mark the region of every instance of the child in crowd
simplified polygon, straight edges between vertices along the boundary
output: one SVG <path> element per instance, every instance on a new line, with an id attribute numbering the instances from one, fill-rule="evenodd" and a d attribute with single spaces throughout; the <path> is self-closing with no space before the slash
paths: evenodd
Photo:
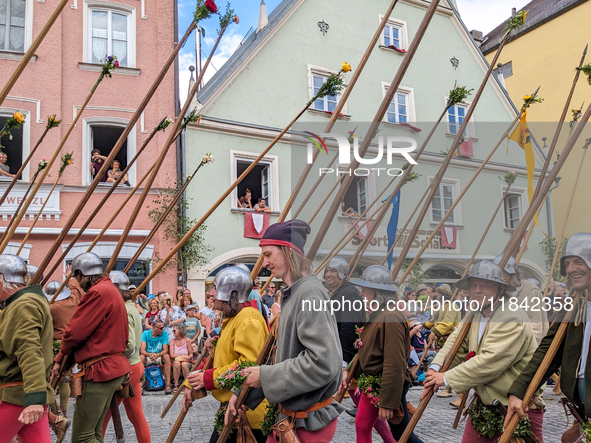
<path id="1" fill-rule="evenodd" d="M 186 306 L 186 311 L 187 317 L 185 320 L 185 325 L 187 333 L 187 337 L 190 341 L 191 344 L 196 343 L 200 335 L 201 330 L 199 318 L 199 312 L 197 304 L 193 304 Z"/>

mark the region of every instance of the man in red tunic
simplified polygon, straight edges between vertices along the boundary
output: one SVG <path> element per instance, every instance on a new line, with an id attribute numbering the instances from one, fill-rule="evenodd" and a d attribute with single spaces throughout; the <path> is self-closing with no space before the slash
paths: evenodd
<path id="1" fill-rule="evenodd" d="M 110 405 L 112 396 L 124 379 L 125 375 L 131 371 L 131 365 L 124 356 L 129 332 L 126 308 L 119 292 L 108 277 L 103 272 L 102 261 L 95 253 L 84 253 L 77 256 L 72 263 L 72 270 L 74 277 L 86 293 L 81 299 L 62 337 L 60 352 L 56 358 L 51 377 L 59 377 L 60 366 L 64 358 L 73 353 L 76 363 L 83 373 L 83 394 L 77 397 L 72 429 L 72 442 L 102 442 L 102 424 Z"/>

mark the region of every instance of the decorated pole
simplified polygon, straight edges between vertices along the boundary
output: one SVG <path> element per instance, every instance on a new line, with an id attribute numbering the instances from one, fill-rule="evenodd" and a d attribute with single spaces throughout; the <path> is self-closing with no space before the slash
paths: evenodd
<path id="1" fill-rule="evenodd" d="M 10 229 L 5 234 L 0 245 L 0 254 L 4 251 L 8 243 L 33 200 L 41 185 L 47 176 L 51 168 L 58 157 L 62 149 L 83 113 L 85 109 L 99 85 L 105 77 L 111 77 L 111 72 L 118 67 L 118 62 L 114 56 L 109 56 L 103 64 L 98 78 L 86 98 L 82 106 L 69 127 L 61 142 L 55 150 L 46 167 L 41 174 L 29 197 L 26 201 L 21 211 L 14 216 L 14 221 Z"/>
<path id="2" fill-rule="evenodd" d="M 58 174 L 56 181 L 45 199 L 45 201 L 36 215 L 28 231 L 22 241 L 16 254 L 19 255 L 32 232 L 40 217 L 41 217 L 50 197 L 57 186 L 66 167 L 72 164 L 72 153 L 66 153 L 65 157 L 62 158 L 62 165 Z"/>
<path id="3" fill-rule="evenodd" d="M 30 60 L 54 24 L 68 2 L 68 0 L 61 0 L 61 1 L 35 39 L 27 51 L 23 56 L 16 69 L 10 77 L 0 93 L 0 105 L 4 102 L 10 91 L 30 61 Z"/>
<path id="4" fill-rule="evenodd" d="M 111 271 L 115 265 L 119 254 L 126 240 L 155 180 L 159 170 L 165 159 L 170 148 L 174 142 L 174 137 L 181 125 L 180 117 L 174 124 L 173 128 L 158 158 L 155 168 L 147 181 L 146 185 L 138 199 L 121 236 L 113 252 L 111 259 L 107 265 L 105 271 L 107 273 Z M 206 62 L 195 83 L 191 89 L 183 106 L 179 115 L 184 116 L 188 114 L 192 99 L 197 93 L 204 75 L 222 38 L 230 23 L 238 21 L 238 16 L 234 15 L 233 10 L 229 10 L 222 16 L 220 16 L 220 30 L 211 52 Z M 185 122 L 192 121 L 197 122 L 199 117 L 193 110 L 185 119 Z M 208 11 L 204 5 L 205 11 Z"/>
<path id="5" fill-rule="evenodd" d="M 139 181 L 138 183 L 121 204 L 118 209 L 114 212 L 110 219 L 93 241 L 88 248 L 86 252 L 91 252 L 94 247 L 102 237 L 110 226 L 139 188 L 143 182 L 148 176 L 155 166 L 153 164 L 150 168 Z M 52 304 L 67 284 L 73 273 L 69 272 L 59 288 L 53 296 L 49 303 Z M 72 241 L 65 250 L 60 258 L 56 263 L 61 263 L 66 254 L 76 242 Z M 81 235 L 82 229 L 77 233 Z M 53 267 L 49 274 L 53 273 Z M 75 238 L 79 238 L 78 234 Z M 102 207 L 100 204 L 98 207 Z M 42 284 L 46 284 L 44 281 Z"/>
<path id="6" fill-rule="evenodd" d="M 557 242 L 551 266 L 548 275 L 545 287 L 543 293 L 543 298 L 547 296 L 559 255 L 561 241 L 564 235 L 574 199 L 579 182 L 580 177 L 589 145 L 591 144 L 591 138 L 586 140 L 586 142 L 583 147 L 583 154 L 575 180 L 574 186 L 571 195 L 564 217 L 563 225 L 561 229 L 560 234 L 557 238 Z"/>
<path id="7" fill-rule="evenodd" d="M 206 154 L 206 155 L 199 165 L 195 170 L 192 175 L 188 176 L 182 187 L 178 189 L 177 193 L 164 212 L 159 218 L 134 255 L 129 261 L 123 272 L 127 274 L 144 249 L 149 243 L 160 227 L 162 225 L 173 209 L 177 208 L 177 204 L 191 182 L 201 167 L 207 163 L 214 160 L 210 154 Z"/>
<path id="8" fill-rule="evenodd" d="M 183 37 L 179 42 L 165 63 L 146 94 L 132 116 L 128 124 L 123 131 L 103 165 L 96 175 L 93 181 L 67 221 L 60 234 L 56 239 L 41 264 L 31 283 L 34 284 L 39 281 L 50 261 L 55 255 L 62 242 L 71 228 L 84 207 L 94 192 L 100 181 L 101 177 L 105 174 L 129 135 L 163 80 L 179 52 L 197 24 L 198 18 L 197 16 L 189 26 Z"/>
<path id="9" fill-rule="evenodd" d="M 17 172 L 9 185 L 0 199 L 0 206 L 2 205 L 12 189 L 18 180 L 25 168 L 28 164 L 45 137 L 49 130 L 60 125 L 61 120 L 57 120 L 55 114 L 48 117 L 48 122 L 44 131 L 29 154 L 26 158 Z"/>
<path id="10" fill-rule="evenodd" d="M 421 198 L 418 202 L 410 216 L 403 227 L 400 232 L 403 233 L 405 232 L 408 226 L 414 217 L 414 216 L 421 206 L 425 198 L 431 189 L 432 183 L 430 183 L 425 190 Z M 387 261 L 389 256 L 393 251 L 395 247 L 399 240 L 395 240 L 391 247 L 387 252 L 385 257 L 381 263 L 383 267 Z"/>
<path id="11" fill-rule="evenodd" d="M 566 160 L 583 129 L 583 125 L 579 125 L 567 142 L 562 154 L 559 158 L 541 187 L 540 192 L 535 195 L 530 206 L 512 235 L 503 252 L 503 257 L 498 265 L 502 270 L 510 258 L 509 252 L 515 250 L 515 246 L 519 244 L 527 227 L 537 211 L 538 206 L 545 196 Z M 543 361 L 529 387 L 523 400 L 524 404 L 529 404 L 543 376 L 556 352 L 564 335 L 571 312 L 569 312 L 559 329 Z M 452 346 L 439 372 L 444 372 L 448 370 L 460 347 L 468 334 L 473 316 L 473 312 L 469 312 L 460 326 L 456 340 Z M 434 393 L 433 390 L 429 390 L 423 396 L 403 434 L 398 443 L 406 443 Z M 515 413 L 499 442 L 507 443 L 512 435 L 520 416 Z M 591 115 L 591 106 L 589 106 L 582 118 L 581 122 L 586 123 Z"/>
<path id="12" fill-rule="evenodd" d="M 320 184 L 326 174 L 321 174 L 306 196 L 303 200 L 302 203 L 292 216 L 295 220 L 304 208 L 306 204 L 311 198 L 317 188 Z M 331 167 L 337 159 L 339 155 L 338 151 L 326 167 L 331 169 Z M 341 182 L 342 178 L 338 178 L 337 183 Z M 342 99 L 339 103 L 339 105 L 344 102 Z M 315 150 L 315 155 L 319 155 L 318 154 Z M 295 198 L 290 197 L 291 201 Z M 329 195 L 333 192 L 331 191 Z"/>
<path id="13" fill-rule="evenodd" d="M 584 49 L 579 65 L 576 69 L 576 72 L 566 101 L 558 121 L 557 127 L 555 132 L 546 157 L 535 192 L 539 192 L 541 184 L 546 174 L 553 156 L 558 139 L 561 132 L 563 122 L 565 122 L 566 117 L 574 92 L 577 83 L 582 70 L 588 48 L 588 43 Z M 516 261 L 518 265 L 527 247 L 528 242 L 533 232 L 534 222 L 532 221 L 529 227 L 525 238 L 520 248 Z M 538 213 L 540 212 L 543 204 L 543 201 L 538 209 Z"/>
<path id="14" fill-rule="evenodd" d="M 439 4 L 439 0 L 432 0 L 426 13 L 418 28 L 414 38 L 398 69 L 396 74 L 374 118 L 359 150 L 359 157 L 364 157 L 370 145 L 378 130 L 384 116 L 415 54 L 422 40 L 434 14 Z M 347 191 L 353 180 L 354 176 L 347 176 L 344 180 L 331 205 L 308 252 L 307 257 L 312 260 L 316 255 L 325 236 L 336 214 Z M 350 170 L 356 169 L 359 165 L 359 161 L 353 160 L 350 165 Z"/>
<path id="15" fill-rule="evenodd" d="M 399 284 L 401 285 L 408 276 L 437 233 L 441 228 L 470 188 L 476 179 L 488 163 L 501 144 L 508 135 L 515 124 L 521 117 L 525 111 L 528 103 L 526 102 L 519 113 L 486 158 L 482 162 L 477 170 L 457 198 L 455 198 L 453 203 L 437 225 L 433 230 L 432 234 L 427 238 L 423 247 L 418 252 L 400 279 Z M 538 91 L 531 95 L 533 101 L 534 100 Z"/>
<path id="16" fill-rule="evenodd" d="M 47 167 L 47 163 L 44 156 L 40 162 L 39 162 L 37 170 L 33 176 L 29 185 L 16 210 L 11 217 L 10 221 L 5 229 L 5 233 L 10 230 L 14 223 L 15 215 L 19 213 L 25 202 L 31 190 L 35 183 L 40 172 Z"/>
<path id="17" fill-rule="evenodd" d="M 152 131 L 133 158 L 108 190 L 99 203 L 95 207 L 93 211 L 86 220 L 60 256 L 55 262 L 49 271 L 47 276 L 43 282 L 44 285 L 48 282 L 52 274 L 63 261 L 68 253 L 73 247 L 82 235 L 98 213 L 102 210 L 108 199 L 121 182 L 129 170 L 154 137 L 158 131 L 163 131 L 174 121 L 171 119 L 164 118 Z M 155 165 L 154 163 L 136 185 L 123 202 L 97 237 L 97 239 L 100 239 L 104 233 L 129 201 L 143 182 L 147 178 L 149 173 L 154 169 Z M 94 243 L 88 251 L 89 253 L 96 243 Z"/>
<path id="18" fill-rule="evenodd" d="M 349 240 L 345 240 L 349 234 L 353 231 L 355 231 L 353 236 L 358 234 L 363 228 L 367 223 L 367 221 L 371 220 L 375 215 L 377 211 L 367 218 L 365 223 L 360 227 L 359 224 L 364 218 L 371 208 L 378 202 L 381 197 L 389 187 L 393 184 L 397 177 L 395 176 L 372 202 L 368 205 L 366 209 L 356 220 L 352 220 L 352 225 L 336 244 L 333 248 L 317 268 L 316 272 L 322 268 L 323 264 L 327 262 L 330 258 L 327 261 L 327 256 L 332 258 L 333 254 L 339 245 L 344 241 L 346 246 Z M 383 206 L 381 205 L 376 209 L 378 210 Z"/>

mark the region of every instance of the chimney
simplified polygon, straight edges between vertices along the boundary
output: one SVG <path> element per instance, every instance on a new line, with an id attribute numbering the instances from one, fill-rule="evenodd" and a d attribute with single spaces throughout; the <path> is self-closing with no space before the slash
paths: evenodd
<path id="1" fill-rule="evenodd" d="M 266 27 L 268 23 L 268 19 L 265 2 L 262 0 L 261 2 L 259 15 L 259 19 L 258 26 L 256 32 L 257 33 Z"/>
<path id="2" fill-rule="evenodd" d="M 479 44 L 481 44 L 483 40 L 483 34 L 481 31 L 475 30 L 471 30 L 470 33 L 473 39 Z"/>
<path id="3" fill-rule="evenodd" d="M 517 12 L 516 8 L 514 6 L 512 9 L 511 16 L 515 16 Z"/>
<path id="4" fill-rule="evenodd" d="M 195 66 L 192 65 L 188 68 L 191 74 L 191 77 L 189 82 L 187 94 L 187 98 L 189 98 L 188 96 L 190 92 L 194 86 L 196 82 L 194 75 L 195 70 Z M 197 94 L 192 98 L 191 103 L 191 109 L 195 108 L 197 105 Z"/>

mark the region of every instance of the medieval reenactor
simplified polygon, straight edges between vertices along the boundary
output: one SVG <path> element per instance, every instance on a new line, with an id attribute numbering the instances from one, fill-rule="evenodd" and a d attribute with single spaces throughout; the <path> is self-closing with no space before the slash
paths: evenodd
<path id="1" fill-rule="evenodd" d="M 215 278 L 213 287 L 210 293 L 215 297 L 214 305 L 216 310 L 224 312 L 224 319 L 220 336 L 216 343 L 212 369 L 201 372 L 193 372 L 189 374 L 184 385 L 190 388 L 185 391 L 184 398 L 184 404 L 185 410 L 192 401 L 192 390 L 207 388 L 221 404 L 220 409 L 224 411 L 232 395 L 232 391 L 220 385 L 219 378 L 237 365 L 247 362 L 255 362 L 268 336 L 268 328 L 265 320 L 257 309 L 253 309 L 242 305 L 247 299 L 253 285 L 249 272 L 237 267 L 229 267 L 218 272 Z M 268 403 L 264 401 L 256 409 L 246 412 L 246 421 L 241 422 L 243 427 L 248 427 L 247 432 L 251 434 L 257 442 L 263 443 L 267 440 L 260 429 Z M 218 441 L 219 434 L 218 430 L 214 429 L 210 442 L 214 443 Z M 229 441 L 236 441 L 236 431 Z"/>
<path id="2" fill-rule="evenodd" d="M 506 407 L 508 403 L 506 392 L 531 359 L 536 347 L 533 331 L 526 313 L 520 307 L 509 307 L 506 301 L 504 308 L 500 300 L 516 290 L 506 283 L 501 269 L 493 263 L 485 260 L 473 266 L 469 274 L 457 282 L 458 288 L 470 291 L 470 307 L 477 311 L 471 323 L 462 322 L 457 330 L 451 334 L 442 350 L 437 355 L 427 373 L 424 384 L 425 390 L 450 386 L 456 393 L 465 392 L 474 389 L 475 396 L 468 409 L 469 418 L 466 424 L 462 443 L 495 442 L 503 429 L 490 429 L 489 423 L 492 419 L 482 420 L 482 417 L 501 415 L 498 404 Z M 456 339 L 462 327 L 469 327 L 470 329 L 450 368 L 444 372 L 438 372 Z M 543 409 L 530 409 L 529 414 L 531 425 L 530 430 L 525 423 L 524 433 L 533 433 L 537 438 L 542 438 Z"/>
<path id="3" fill-rule="evenodd" d="M 85 293 L 69 322 L 63 335 L 59 353 L 55 359 L 52 371 L 52 381 L 61 377 L 63 373 L 60 369 L 64 360 L 75 362 L 80 370 L 75 377 L 82 377 L 83 386 L 81 395 L 77 396 L 72 428 L 72 441 L 102 441 L 102 426 L 114 393 L 120 386 L 131 369 L 128 359 L 123 355 L 127 346 L 129 331 L 126 308 L 120 293 L 108 276 L 103 273 L 103 263 L 99 256 L 90 251 L 76 256 L 72 262 L 72 270 L 74 277 L 80 284 Z"/>
<path id="4" fill-rule="evenodd" d="M 2 254 L 0 258 L 0 301 L 5 303 L 5 308 L 0 314 L 0 417 L 0 441 L 7 442 L 16 436 L 23 442 L 51 443 L 48 418 L 48 405 L 55 402 L 54 392 L 49 382 L 53 356 L 52 347 L 53 326 L 49 305 L 40 285 L 25 287 L 26 263 L 16 255 Z"/>

